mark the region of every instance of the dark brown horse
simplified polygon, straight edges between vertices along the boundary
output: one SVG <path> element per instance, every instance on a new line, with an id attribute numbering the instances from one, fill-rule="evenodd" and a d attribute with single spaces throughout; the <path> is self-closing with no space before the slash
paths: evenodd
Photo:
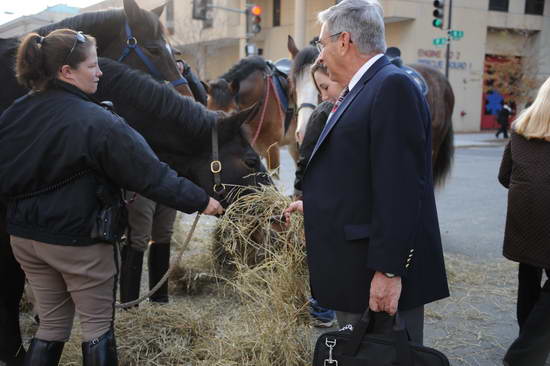
<path id="1" fill-rule="evenodd" d="M 121 61 L 133 68 L 141 70 L 151 74 L 158 80 L 173 83 L 176 89 L 183 95 L 193 96 L 190 89 L 183 81 L 176 64 L 171 47 L 167 41 L 164 30 L 159 18 L 164 6 L 148 11 L 141 9 L 134 0 L 124 0 L 124 9 L 118 9 L 85 13 L 34 30 L 44 36 L 56 29 L 67 28 L 82 31 L 87 34 L 91 34 L 96 38 L 99 56 Z M 15 53 L 19 44 L 19 39 L 15 37 L 7 39 L 0 39 L 0 80 L 3 86 L 0 90 L 0 113 L 14 100 L 10 98 L 12 91 L 10 86 L 16 85 L 14 74 Z"/>
<path id="2" fill-rule="evenodd" d="M 209 95 L 208 102 L 209 109 L 215 110 L 232 111 L 247 108 L 255 104 L 259 104 L 259 113 L 246 124 L 251 144 L 258 153 L 266 159 L 268 170 L 276 170 L 280 164 L 280 156 L 279 147 L 289 144 L 289 151 L 296 162 L 298 154 L 295 138 L 296 121 L 293 117 L 292 110 L 289 106 L 289 102 L 292 98 L 289 95 L 290 86 L 286 75 L 278 70 L 270 63 L 258 56 L 250 56 L 241 60 L 218 79 L 208 84 L 207 91 Z"/>
<path id="3" fill-rule="evenodd" d="M 454 154 L 452 116 L 454 105 L 454 94 L 450 84 L 443 74 L 437 70 L 425 65 L 411 65 L 407 67 L 400 64 L 400 59 L 391 60 L 398 66 L 414 70 L 405 70 L 413 79 L 425 94 L 432 117 L 432 156 L 434 181 L 436 185 L 442 185 L 450 171 Z M 318 94 L 309 68 L 317 60 L 318 52 L 315 47 L 307 46 L 300 50 L 296 47 L 293 39 L 289 36 L 287 46 L 293 58 L 293 63 L 291 75 L 291 84 L 295 90 L 290 94 L 295 95 L 298 108 L 297 138 L 300 142 L 306 134 L 306 127 L 314 106 L 318 103 Z"/>

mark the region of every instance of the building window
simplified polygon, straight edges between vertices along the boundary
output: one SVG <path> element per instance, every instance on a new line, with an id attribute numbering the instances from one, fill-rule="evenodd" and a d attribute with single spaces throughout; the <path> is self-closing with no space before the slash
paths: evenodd
<path id="1" fill-rule="evenodd" d="M 273 0 L 273 27 L 280 26 L 281 6 L 281 1 L 279 0 Z"/>
<path id="2" fill-rule="evenodd" d="M 489 5 L 489 10 L 495 11 L 499 11 L 508 12 L 509 2 L 509 0 L 490 0 Z"/>
<path id="3" fill-rule="evenodd" d="M 539 15 L 543 15 L 544 9 L 544 0 L 526 0 L 525 10 L 525 14 Z"/>

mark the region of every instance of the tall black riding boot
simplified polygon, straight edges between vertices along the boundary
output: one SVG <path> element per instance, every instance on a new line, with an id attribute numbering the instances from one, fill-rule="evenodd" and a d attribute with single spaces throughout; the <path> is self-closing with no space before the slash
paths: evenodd
<path id="1" fill-rule="evenodd" d="M 117 366 L 118 362 L 116 344 L 114 330 L 110 328 L 110 330 L 98 338 L 87 342 L 82 342 L 83 366 Z"/>
<path id="2" fill-rule="evenodd" d="M 152 243 L 149 248 L 148 266 L 149 268 L 149 288 L 152 289 L 162 278 L 169 268 L 170 248 L 170 243 Z M 155 293 L 150 296 L 150 300 L 153 302 L 162 303 L 168 303 L 169 300 L 168 295 L 168 284 L 166 281 Z"/>
<path id="3" fill-rule="evenodd" d="M 509 348 L 504 358 L 505 365 L 513 366 L 543 366 L 550 352 L 550 292 L 543 291 L 540 295 L 539 299 L 526 320 L 518 337 Z"/>
<path id="4" fill-rule="evenodd" d="M 56 341 L 46 341 L 34 338 L 32 340 L 23 362 L 23 366 L 57 366 L 59 362 L 64 346 L 64 342 Z"/>
<path id="5" fill-rule="evenodd" d="M 143 261 L 143 252 L 132 248 L 128 245 L 125 245 L 122 250 L 121 257 L 120 286 L 120 302 L 124 303 L 135 300 L 139 297 L 141 280 Z"/>

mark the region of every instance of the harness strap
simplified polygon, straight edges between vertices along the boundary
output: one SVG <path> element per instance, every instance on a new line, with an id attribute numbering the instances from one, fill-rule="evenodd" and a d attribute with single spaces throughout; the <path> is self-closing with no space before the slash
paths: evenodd
<path id="1" fill-rule="evenodd" d="M 225 192 L 225 186 L 221 182 L 221 175 L 222 165 L 219 159 L 218 131 L 216 121 L 212 127 L 212 135 L 211 133 L 212 141 L 212 160 L 210 166 L 211 171 L 213 175 L 214 184 L 213 187 L 213 192 L 221 198 Z"/>
<path id="2" fill-rule="evenodd" d="M 128 23 L 129 22 L 125 22 L 125 30 L 127 38 L 126 43 L 126 47 L 117 61 L 122 62 L 133 50 L 138 56 L 145 65 L 149 71 L 155 78 L 159 80 L 163 80 L 161 73 L 143 52 L 143 51 L 139 45 L 137 39 L 133 36 L 132 31 Z M 188 84 L 188 81 L 183 76 L 180 78 L 169 83 L 175 87 L 179 85 Z"/>
<path id="3" fill-rule="evenodd" d="M 254 146 L 259 135 L 265 118 L 265 113 L 267 108 L 269 95 L 270 94 L 271 84 L 271 77 L 269 74 L 266 78 L 266 93 L 263 102 L 262 110 L 259 123 L 251 143 L 252 146 Z"/>

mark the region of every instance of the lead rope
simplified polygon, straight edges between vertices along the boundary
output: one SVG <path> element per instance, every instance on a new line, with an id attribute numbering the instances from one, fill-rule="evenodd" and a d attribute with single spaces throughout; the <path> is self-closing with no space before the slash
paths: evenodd
<path id="1" fill-rule="evenodd" d="M 178 253 L 176 260 L 171 264 L 168 271 L 164 275 L 161 279 L 149 292 L 135 300 L 129 302 L 123 303 L 115 303 L 115 308 L 125 308 L 132 307 L 139 304 L 152 295 L 165 283 L 173 271 L 180 261 L 182 257 L 184 252 L 188 247 L 190 241 L 194 233 L 201 214 L 199 212 L 195 218 L 191 228 L 187 235 L 184 243 L 182 247 Z M 120 264 L 120 253 L 117 249 L 119 260 Z"/>

